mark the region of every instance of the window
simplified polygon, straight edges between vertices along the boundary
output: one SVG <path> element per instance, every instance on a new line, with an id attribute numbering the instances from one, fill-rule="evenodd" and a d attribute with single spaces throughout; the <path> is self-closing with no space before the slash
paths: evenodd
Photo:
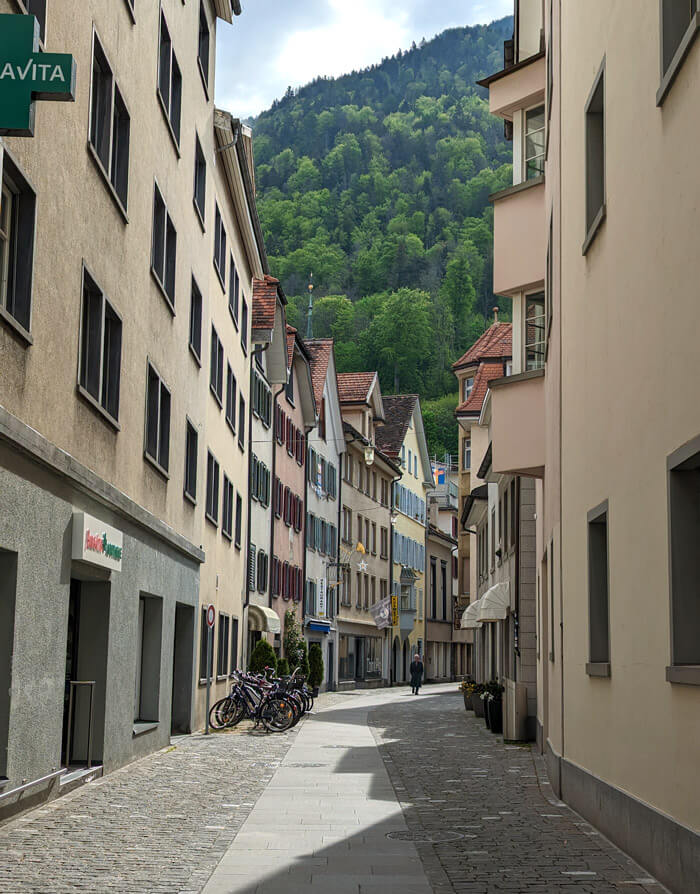
<path id="1" fill-rule="evenodd" d="M 287 384 L 286 382 L 285 392 L 287 400 L 293 405 L 294 403 L 294 388 L 293 369 L 293 365 L 289 370 Z"/>
<path id="2" fill-rule="evenodd" d="M 237 618 L 232 618 L 231 645 L 230 653 L 231 657 L 230 668 L 232 674 L 238 667 L 238 636 L 239 622 Z"/>
<path id="3" fill-rule="evenodd" d="M 226 406 L 226 421 L 234 434 L 236 430 L 236 407 L 237 383 L 230 364 L 227 364 Z"/>
<path id="4" fill-rule="evenodd" d="M 525 169 L 525 180 L 530 180 L 544 175 L 545 153 L 545 109 L 543 105 L 534 109 L 527 110 L 525 114 L 525 149 L 524 153 Z"/>
<path id="5" fill-rule="evenodd" d="M 358 571 L 356 574 L 356 583 L 357 587 L 356 592 L 356 608 L 362 608 L 362 574 Z"/>
<path id="6" fill-rule="evenodd" d="M 462 444 L 463 449 L 462 456 L 463 460 L 462 465 L 463 470 L 468 471 L 471 467 L 471 438 L 468 436 L 464 436 Z"/>
<path id="7" fill-rule="evenodd" d="M 27 337 L 31 322 L 31 306 L 36 198 L 33 191 L 11 159 L 6 147 L 2 171 L 2 193 L 0 199 L 0 313 L 13 324 L 18 324 Z"/>
<path id="8" fill-rule="evenodd" d="M 223 289 L 225 289 L 226 263 L 227 241 L 227 237 L 218 203 L 215 204 L 215 212 L 214 253 L 213 261 Z"/>
<path id="9" fill-rule="evenodd" d="M 153 366 L 149 362 L 147 373 L 146 441 L 145 454 L 158 466 L 161 471 L 167 473 L 169 466 L 169 441 L 171 398 L 170 392 Z"/>
<path id="10" fill-rule="evenodd" d="M 418 478 L 418 466 L 417 455 L 414 455 L 414 477 Z"/>
<path id="11" fill-rule="evenodd" d="M 234 489 L 232 484 L 226 475 L 224 475 L 223 482 L 223 498 L 222 521 L 222 533 L 230 540 L 232 540 L 233 532 L 234 496 Z"/>
<path id="12" fill-rule="evenodd" d="M 198 432 L 191 422 L 187 419 L 186 426 L 185 474 L 184 493 L 193 500 L 196 500 L 197 490 L 198 437 Z"/>
<path id="13" fill-rule="evenodd" d="M 380 558 L 388 558 L 388 529 L 385 527 L 381 527 L 380 534 Z"/>
<path id="14" fill-rule="evenodd" d="M 376 577 L 372 576 L 371 579 L 371 605 L 375 605 L 376 601 Z"/>
<path id="15" fill-rule="evenodd" d="M 135 18 L 134 5 L 135 0 L 125 0 L 126 4 L 131 15 L 133 21 L 135 22 Z M 45 5 L 46 0 L 43 0 Z"/>
<path id="16" fill-rule="evenodd" d="M 40 39 L 43 43 L 45 40 L 46 22 L 46 14 L 47 0 L 23 0 L 28 14 L 33 15 L 37 18 L 40 28 Z"/>
<path id="17" fill-rule="evenodd" d="M 207 658 L 209 631 L 206 620 L 206 607 L 202 607 L 200 615 L 200 665 L 199 676 L 201 681 L 204 682 L 207 676 Z M 209 655 L 208 670 L 210 679 L 213 674 L 214 647 L 213 649 L 213 630 L 212 632 L 212 646 Z"/>
<path id="18" fill-rule="evenodd" d="M 83 300 L 81 334 L 79 386 L 83 395 L 87 395 L 116 422 L 119 416 L 122 322 L 86 269 L 83 267 Z"/>
<path id="19" fill-rule="evenodd" d="M 199 216 L 202 225 L 204 227 L 206 202 L 206 162 L 199 138 L 196 134 L 195 139 L 195 158 L 194 181 L 194 204 Z"/>
<path id="20" fill-rule="evenodd" d="M 229 663 L 228 665 L 229 653 L 230 631 L 230 616 L 219 612 L 218 639 L 217 666 L 217 675 L 219 677 L 228 675 Z"/>
<path id="21" fill-rule="evenodd" d="M 376 522 L 372 522 L 371 527 L 371 549 L 372 555 L 376 555 L 377 551 L 377 529 Z"/>
<path id="22" fill-rule="evenodd" d="M 233 255 L 231 255 L 229 269 L 229 308 L 235 327 L 238 328 L 239 322 L 240 278 L 234 262 Z"/>
<path id="23" fill-rule="evenodd" d="M 516 496 L 517 480 L 512 480 L 510 487 L 510 500 L 511 510 L 510 517 L 511 532 L 510 534 L 511 544 L 514 548 L 517 544 L 517 540 L 518 530 L 517 531 L 518 522 Z"/>
<path id="24" fill-rule="evenodd" d="M 207 479 L 206 502 L 205 512 L 207 517 L 214 525 L 218 525 L 219 485 L 219 465 L 212 453 L 208 450 L 207 459 Z"/>
<path id="25" fill-rule="evenodd" d="M 198 363 L 201 365 L 201 341 L 202 319 L 202 294 L 193 276 L 191 287 L 190 320 L 189 318 L 189 346 Z"/>
<path id="26" fill-rule="evenodd" d="M 139 722 L 155 723 L 159 718 L 161 649 L 163 608 L 161 599 L 157 597 L 140 595 L 139 600 L 137 631 L 137 654 L 135 690 L 134 721 Z"/>
<path id="27" fill-rule="evenodd" d="M 585 108 L 585 153 L 586 161 L 585 180 L 585 238 L 582 251 L 585 256 L 606 214 L 605 195 L 605 60 L 600 69 Z"/>
<path id="28" fill-rule="evenodd" d="M 694 41 L 700 27 L 700 23 L 698 19 L 697 0 L 662 0 L 660 7 L 661 20 L 660 25 L 661 47 L 661 82 L 656 99 L 658 107 L 662 104 L 676 77 Z"/>
<path id="29" fill-rule="evenodd" d="M 609 621 L 609 579 L 608 556 L 608 506 L 607 501 L 588 513 L 588 582 L 589 604 L 589 662 L 586 667 L 587 673 L 599 676 L 610 676 Z M 550 630 L 553 630 L 553 617 L 550 607 Z M 553 568 L 553 555 L 550 553 L 550 562 Z M 552 591 L 553 575 L 549 585 Z M 551 647 L 553 651 L 553 634 Z"/>
<path id="30" fill-rule="evenodd" d="M 175 287 L 177 236 L 175 228 L 157 184 L 154 189 L 153 229 L 151 269 L 173 310 L 175 303 Z"/>
<path id="31" fill-rule="evenodd" d="M 342 510 L 342 538 L 344 542 L 348 543 L 351 541 L 352 533 L 352 511 L 343 505 Z"/>
<path id="32" fill-rule="evenodd" d="M 223 345 L 213 325 L 212 324 L 211 335 L 210 372 L 210 388 L 220 406 L 223 406 L 223 386 L 224 356 Z"/>
<path id="33" fill-rule="evenodd" d="M 182 78 L 179 66 L 173 49 L 172 42 L 165 18 L 161 11 L 160 27 L 159 69 L 158 74 L 158 95 L 172 134 L 179 151 L 181 115 L 182 85 Z"/>
<path id="34" fill-rule="evenodd" d="M 260 593 L 264 593 L 267 589 L 268 571 L 268 556 L 261 550 L 258 555 L 257 582 L 257 588 Z"/>
<path id="35" fill-rule="evenodd" d="M 326 441 L 326 399 L 324 395 L 321 400 L 321 404 L 319 417 L 318 422 L 318 429 L 319 437 L 324 441 Z"/>
<path id="36" fill-rule="evenodd" d="M 241 324 L 240 329 L 241 345 L 245 354 L 247 354 L 248 346 L 248 306 L 245 297 L 242 301 L 241 312 Z"/>
<path id="37" fill-rule="evenodd" d="M 208 96 L 209 84 L 210 37 L 210 30 L 206 12 L 204 8 L 204 3 L 200 0 L 199 21 L 198 52 L 198 64 L 206 92 Z"/>
<path id="38" fill-rule="evenodd" d="M 700 491 L 700 442 L 696 439 L 673 453 L 668 460 L 670 569 L 671 653 L 671 666 L 667 668 L 666 677 L 669 682 L 700 685 L 700 603 L 697 586 L 700 557 L 697 547 L 700 518 L 698 511 L 698 495 Z"/>
<path id="39" fill-rule="evenodd" d="M 242 497 L 237 492 L 236 497 L 235 533 L 235 546 L 240 550 L 242 539 Z"/>
<path id="40" fill-rule="evenodd" d="M 246 403 L 243 395 L 239 395 L 239 417 L 238 440 L 239 447 L 243 450 L 245 438 L 245 421 Z"/>
<path id="41" fill-rule="evenodd" d="M 387 480 L 382 478 L 381 481 L 381 505 L 385 507 L 387 506 L 389 501 L 388 496 L 388 491 L 389 489 Z"/>
<path id="42" fill-rule="evenodd" d="M 127 208 L 130 128 L 130 117 L 101 44 L 95 33 L 93 40 L 90 130 L 90 145 L 100 164 L 101 170 L 111 185 L 123 209 Z"/>
<path id="43" fill-rule="evenodd" d="M 527 370 L 543 369 L 545 361 L 545 300 L 544 291 L 525 296 L 525 365 Z"/>

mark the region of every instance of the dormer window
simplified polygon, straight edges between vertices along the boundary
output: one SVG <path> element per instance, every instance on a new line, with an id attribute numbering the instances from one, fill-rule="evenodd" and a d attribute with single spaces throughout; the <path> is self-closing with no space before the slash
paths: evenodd
<path id="1" fill-rule="evenodd" d="M 470 376 L 465 379 L 463 384 L 464 394 L 463 400 L 466 401 L 468 400 L 471 394 L 473 388 L 474 382 L 474 377 Z"/>

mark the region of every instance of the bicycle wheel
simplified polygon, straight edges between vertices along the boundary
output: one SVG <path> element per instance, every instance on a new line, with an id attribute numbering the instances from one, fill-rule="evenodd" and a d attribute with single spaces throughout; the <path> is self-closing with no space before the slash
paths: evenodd
<path id="1" fill-rule="evenodd" d="M 229 695 L 217 701 L 211 708 L 209 715 L 209 724 L 212 729 L 223 729 L 226 724 L 226 719 L 231 710 L 231 699 Z"/>
<path id="2" fill-rule="evenodd" d="M 278 696 L 272 696 L 261 706 L 260 717 L 265 728 L 269 731 L 284 731 L 290 728 L 295 722 L 295 711 L 291 700 L 286 697 Z"/>

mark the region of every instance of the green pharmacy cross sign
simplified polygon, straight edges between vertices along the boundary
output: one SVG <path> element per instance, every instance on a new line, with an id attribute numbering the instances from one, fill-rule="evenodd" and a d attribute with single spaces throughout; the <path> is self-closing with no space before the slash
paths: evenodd
<path id="1" fill-rule="evenodd" d="M 40 33 L 39 24 L 33 15 L 0 15 L 0 136 L 34 136 L 35 100 L 75 101 L 76 65 L 72 55 L 41 52 L 39 38 Z"/>

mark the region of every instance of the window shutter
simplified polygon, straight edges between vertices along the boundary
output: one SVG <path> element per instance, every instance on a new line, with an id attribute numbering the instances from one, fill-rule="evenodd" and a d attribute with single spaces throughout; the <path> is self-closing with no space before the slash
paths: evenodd
<path id="1" fill-rule="evenodd" d="M 255 590 L 256 586 L 256 548 L 254 545 L 250 545 L 249 550 L 248 573 L 249 590 Z"/>

